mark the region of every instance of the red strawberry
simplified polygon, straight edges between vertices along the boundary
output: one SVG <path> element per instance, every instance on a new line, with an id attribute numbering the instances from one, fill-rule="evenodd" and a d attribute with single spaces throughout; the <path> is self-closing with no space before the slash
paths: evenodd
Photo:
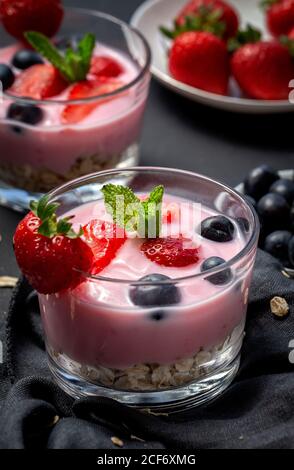
<path id="1" fill-rule="evenodd" d="M 89 74 L 98 77 L 106 77 L 115 78 L 122 74 L 124 70 L 120 63 L 113 59 L 113 58 L 101 56 L 94 56 L 91 62 L 91 66 Z"/>
<path id="2" fill-rule="evenodd" d="M 85 241 L 92 250 L 94 257 L 91 273 L 96 274 L 100 273 L 114 258 L 119 248 L 123 245 L 126 240 L 126 235 L 123 229 L 119 229 L 112 223 L 99 220 L 93 220 L 83 227 Z"/>
<path id="3" fill-rule="evenodd" d="M 182 34 L 176 38 L 171 49 L 169 57 L 169 70 L 173 77 L 178 80 L 191 86 L 215 93 L 225 95 L 227 92 L 229 77 L 229 56 L 224 42 L 214 35 L 207 32 L 194 32 L 190 31 Z"/>
<path id="4" fill-rule="evenodd" d="M 7 32 L 19 40 L 24 40 L 23 32 L 32 30 L 40 32 L 49 37 L 53 37 L 59 28 L 63 18 L 63 8 L 60 0 L 0 0 L 0 18 Z"/>
<path id="5" fill-rule="evenodd" d="M 19 75 L 13 85 L 9 90 L 11 94 L 23 97 L 27 97 L 35 99 L 43 99 L 58 95 L 60 93 L 68 86 L 67 82 L 62 78 L 58 70 L 50 64 L 38 64 L 33 66 L 32 66 Z"/>
<path id="6" fill-rule="evenodd" d="M 250 97 L 265 100 L 283 100 L 288 98 L 289 92 L 289 82 L 294 78 L 294 62 L 287 48 L 281 44 L 275 41 L 263 41 L 253 44 L 247 44 L 243 46 L 234 53 L 231 63 L 232 72 L 241 89 Z"/>
<path id="7" fill-rule="evenodd" d="M 165 238 L 149 239 L 145 241 L 141 247 L 141 249 L 147 258 L 156 263 L 168 267 L 184 267 L 199 262 L 199 247 L 191 247 L 192 241 L 181 236 L 178 238 L 169 237 Z"/>
<path id="8" fill-rule="evenodd" d="M 185 24 L 186 17 L 192 15 L 201 15 L 201 11 L 203 8 L 209 8 L 213 12 L 220 11 L 219 21 L 223 22 L 225 25 L 224 40 L 234 36 L 238 30 L 239 22 L 238 14 L 232 6 L 225 2 L 221 0 L 192 0 L 183 8 L 177 17 L 176 20 L 177 25 L 181 26 L 181 25 Z"/>
<path id="9" fill-rule="evenodd" d="M 94 102 L 82 104 L 74 104 L 66 106 L 62 114 L 62 122 L 65 124 L 74 124 L 78 123 L 85 118 L 98 106 L 107 102 L 113 98 L 110 96 L 99 99 L 99 96 L 113 92 L 122 87 L 123 83 L 118 81 L 106 82 L 86 80 L 77 83 L 73 86 L 69 95 L 69 100 L 76 100 L 93 97 L 98 97 Z"/>
<path id="10" fill-rule="evenodd" d="M 269 30 L 273 35 L 278 37 L 282 35 L 287 35 L 294 26 L 294 0 L 265 0 L 263 3 L 266 9 L 266 20 L 267 26 Z"/>
<path id="11" fill-rule="evenodd" d="M 294 40 L 294 26 L 290 31 L 288 35 L 288 38 L 292 40 Z"/>
<path id="12" fill-rule="evenodd" d="M 57 224 L 56 216 L 52 215 L 52 204 L 43 205 L 42 213 L 40 208 L 41 200 L 39 204 L 35 206 L 36 211 L 30 213 L 19 223 L 14 236 L 14 249 L 16 258 L 21 271 L 31 284 L 39 293 L 46 294 L 56 293 L 67 289 L 74 288 L 83 281 L 83 275 L 77 271 L 89 272 L 91 268 L 93 260 L 93 255 L 92 251 L 84 241 L 76 234 L 72 230 L 68 219 L 64 219 Z M 35 215 L 43 213 L 42 217 Z"/>

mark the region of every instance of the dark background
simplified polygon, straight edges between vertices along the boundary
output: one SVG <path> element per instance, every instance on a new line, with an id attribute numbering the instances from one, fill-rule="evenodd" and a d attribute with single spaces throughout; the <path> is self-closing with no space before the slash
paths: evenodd
<path id="1" fill-rule="evenodd" d="M 278 169 L 293 167 L 293 138 L 294 134 L 293 115 L 260 116 L 231 114 L 203 107 L 174 94 L 153 81 L 146 114 L 142 143 L 141 164 L 181 168 L 196 171 L 224 181 L 232 185 L 242 180 L 249 169 L 262 163 L 268 163 Z M 0 207 L 0 232 L 2 239 L 0 246 L 0 275 L 17 275 L 17 269 L 12 250 L 12 235 L 21 215 Z M 124 20 L 128 21 L 142 0 L 64 0 L 65 5 L 96 9 L 110 13 Z M 6 314 L 11 289 L 0 289 L 0 315 Z"/>

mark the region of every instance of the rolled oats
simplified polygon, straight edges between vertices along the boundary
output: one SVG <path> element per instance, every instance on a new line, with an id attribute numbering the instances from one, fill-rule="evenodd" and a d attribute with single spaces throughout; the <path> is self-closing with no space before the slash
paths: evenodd
<path id="1" fill-rule="evenodd" d="M 270 303 L 271 311 L 275 316 L 279 317 L 283 317 L 287 315 L 289 311 L 289 306 L 286 300 L 286 299 L 276 296 L 275 297 L 271 299 Z"/>

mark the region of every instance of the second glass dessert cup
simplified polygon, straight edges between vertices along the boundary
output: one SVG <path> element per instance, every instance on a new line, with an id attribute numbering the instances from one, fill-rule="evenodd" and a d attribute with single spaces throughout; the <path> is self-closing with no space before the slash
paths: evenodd
<path id="1" fill-rule="evenodd" d="M 259 234 L 258 220 L 254 210 L 242 196 L 226 186 L 203 176 L 184 171 L 155 168 L 132 168 L 119 171 L 113 170 L 91 175 L 66 184 L 50 193 L 50 200 L 60 203 L 59 215 L 71 213 L 83 214 L 85 220 L 96 219 L 102 199 L 101 187 L 107 183 L 128 185 L 136 192 L 147 194 L 156 184 L 163 184 L 167 195 L 189 202 L 201 204 L 207 213 L 225 216 L 231 220 L 238 232 L 240 246 L 234 256 L 224 264 L 202 273 L 199 266 L 193 275 L 188 276 L 179 267 L 177 276 L 168 281 L 143 282 L 126 277 L 117 278 L 101 274 L 97 276 L 86 275 L 83 283 L 74 290 L 52 295 L 39 295 L 40 304 L 50 368 L 56 381 L 66 392 L 75 397 L 103 395 L 132 406 L 173 411 L 201 404 L 217 396 L 228 387 L 238 371 L 245 324 L 249 290 Z M 162 292 L 157 306 L 139 306 L 129 301 L 132 291 L 141 287 Z M 96 203 L 84 204 L 82 188 L 93 185 L 97 188 Z M 137 263 L 139 254 L 130 253 L 120 260 L 130 264 Z M 177 288 L 178 302 L 173 306 L 163 300 L 174 293 Z M 235 250 L 235 240 L 225 250 Z M 213 251 L 213 243 L 203 239 Z M 219 282 L 225 276 L 226 280 Z"/>
<path id="2" fill-rule="evenodd" d="M 36 100 L 11 96 L 8 89 L 4 92 L 0 110 L 0 138 L 1 144 L 0 167 L 0 204 L 19 210 L 26 210 L 31 199 L 79 176 L 112 168 L 122 168 L 137 165 L 139 157 L 139 143 L 144 111 L 149 89 L 150 75 L 150 49 L 143 37 L 135 30 L 123 22 L 109 15 L 95 11 L 74 9 L 66 9 L 61 29 L 55 39 L 57 45 L 90 32 L 95 34 L 97 42 L 97 54 L 109 55 L 119 62 L 126 69 L 122 77 L 122 86 L 115 91 L 77 100 L 68 100 L 62 95 L 44 100 Z M 43 119 L 36 125 L 8 118 L 8 110 L 12 105 L 33 106 L 40 109 Z M 64 109 L 69 106 L 77 107 L 81 105 L 93 106 L 93 113 L 79 123 L 65 124 L 60 118 Z M 9 61 L 19 45 L 11 46 L 11 39 L 3 37 L 0 53 L 0 62 Z"/>

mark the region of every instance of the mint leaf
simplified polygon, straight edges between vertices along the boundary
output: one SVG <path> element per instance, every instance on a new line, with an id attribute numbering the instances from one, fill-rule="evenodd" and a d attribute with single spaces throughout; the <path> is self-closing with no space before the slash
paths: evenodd
<path id="1" fill-rule="evenodd" d="M 92 55 L 95 45 L 95 36 L 89 33 L 85 35 L 79 43 L 76 52 L 72 48 L 68 48 L 65 55 L 61 54 L 51 41 L 46 36 L 41 33 L 33 31 L 29 31 L 25 33 L 26 40 L 32 45 L 32 47 L 36 50 L 51 63 L 54 67 L 58 69 L 64 79 L 71 83 L 79 82 L 85 79 L 90 68 Z"/>
<path id="2" fill-rule="evenodd" d="M 87 73 L 89 69 L 91 64 L 91 60 L 93 53 L 95 45 L 95 36 L 89 33 L 84 36 L 84 38 L 79 42 L 78 47 L 78 49 L 80 56 L 82 60 L 83 66 Z"/>
<path id="3" fill-rule="evenodd" d="M 154 188 L 147 199 L 142 201 L 138 198 L 130 188 L 119 185 L 107 184 L 101 190 L 103 194 L 107 212 L 110 213 L 115 223 L 127 230 L 137 230 L 140 236 L 158 237 L 160 233 L 161 223 L 161 207 L 164 191 L 164 186 L 158 186 Z"/>
<path id="4" fill-rule="evenodd" d="M 50 62 L 54 67 L 58 69 L 63 76 L 67 81 L 72 82 L 73 78 L 71 71 L 68 67 L 63 57 L 58 50 L 50 41 L 46 36 L 41 33 L 33 31 L 29 31 L 24 34 L 26 39 L 30 43 L 32 47 Z"/>

